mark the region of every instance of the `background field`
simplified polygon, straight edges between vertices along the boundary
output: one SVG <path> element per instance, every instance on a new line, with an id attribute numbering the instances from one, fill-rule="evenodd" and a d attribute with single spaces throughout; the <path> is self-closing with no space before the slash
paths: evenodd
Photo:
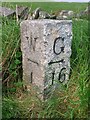
<path id="1" fill-rule="evenodd" d="M 6 6 L 12 8 L 14 8 L 15 10 L 16 4 L 26 6 L 33 8 L 31 9 L 33 10 L 38 7 L 39 7 L 46 11 L 51 12 L 51 11 L 54 12 L 60 10 L 66 9 L 67 10 L 72 10 L 76 12 L 78 12 L 82 10 L 85 10 L 88 5 L 88 3 L 69 3 L 65 2 L 67 3 L 63 2 L 28 2 L 30 3 L 26 2 L 22 3 L 18 2 L 16 3 L 14 2 L 10 3 L 6 2 L 8 3 L 4 3 L 1 5 Z"/>
<path id="2" fill-rule="evenodd" d="M 61 118 L 73 120 L 74 119 L 82 119 L 87 118 L 85 119 L 89 120 L 88 111 L 89 113 L 88 105 L 89 89 L 90 69 L 89 65 L 90 55 L 90 46 L 89 37 L 90 39 L 89 32 L 89 27 L 88 29 L 89 20 L 83 19 L 79 19 L 77 20 L 73 19 L 73 32 L 72 49 L 72 53 L 70 61 L 71 61 L 71 68 L 70 79 L 66 87 L 62 85 L 62 86 L 59 91 L 56 90 L 54 94 L 50 99 L 45 102 L 41 102 L 37 97 L 34 90 L 29 91 L 31 92 L 26 92 L 28 91 L 21 86 L 23 86 L 22 75 L 22 55 L 20 49 L 20 28 L 19 24 L 16 23 L 16 20 L 12 20 L 12 19 L 8 20 L 7 18 L 2 18 L 2 56 L 3 86 L 3 118 L 29 118 L 27 119 L 34 118 Z M 15 9 L 16 4 L 27 6 L 31 6 L 33 11 L 36 7 L 40 7 L 45 10 L 51 13 L 51 12 L 55 12 L 63 9 L 72 10 L 76 12 L 81 12 L 79 11 L 85 10 L 88 4 L 86 3 L 43 3 L 40 2 L 36 3 L 4 3 L 1 5 L 6 6 Z"/>

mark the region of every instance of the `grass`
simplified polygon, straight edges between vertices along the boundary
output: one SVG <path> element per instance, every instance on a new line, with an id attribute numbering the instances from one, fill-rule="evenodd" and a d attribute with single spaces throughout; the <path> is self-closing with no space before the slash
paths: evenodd
<path id="1" fill-rule="evenodd" d="M 90 37 L 88 31 L 88 23 L 89 21 L 82 19 L 84 20 L 73 20 L 73 36 L 72 45 L 71 66 L 71 70 L 70 79 L 67 85 L 68 86 L 63 86 L 58 90 L 55 91 L 53 97 L 47 100 L 48 101 L 43 102 L 37 97 L 34 89 L 33 89 L 29 92 L 24 88 L 23 87 L 22 76 L 21 72 L 22 68 L 21 57 L 22 59 L 20 48 L 20 28 L 19 24 L 16 23 L 16 21 L 11 19 L 9 20 L 5 18 L 2 18 L 2 23 L 3 21 L 2 28 L 2 57 L 3 87 L 3 118 L 7 118 L 5 119 L 12 118 L 29 118 L 27 119 L 34 118 L 62 118 L 67 120 L 69 119 L 73 120 L 74 119 L 85 119 L 83 118 L 89 119 L 88 116 L 88 107 L 89 87 L 89 81 L 90 77 L 89 73 L 90 69 L 89 64 L 90 56 L 89 58 L 90 48 L 89 39 Z M 32 9 L 35 9 L 35 7 L 39 6 L 49 11 L 53 10 L 54 11 L 65 8 L 65 9 L 69 9 L 69 8 L 76 11 L 82 10 L 86 8 L 87 4 L 71 3 L 58 3 L 60 4 L 54 3 L 50 3 L 49 7 L 47 9 L 48 3 L 33 3 L 32 5 Z M 8 6 L 12 7 L 10 8 L 15 8 L 15 3 L 3 3 L 3 5 Z M 72 4 L 72 9 L 70 5 L 70 4 Z M 29 6 L 27 3 L 24 4 Z"/>
<path id="2" fill-rule="evenodd" d="M 88 3 L 71 3 L 63 2 L 65 3 L 61 2 L 22 2 L 24 3 L 16 2 L 11 2 L 13 3 L 9 2 L 11 3 L 5 2 L 7 3 L 3 2 L 2 5 L 5 6 L 15 9 L 17 3 L 17 5 L 19 5 L 31 7 L 31 11 L 32 11 L 38 7 L 39 7 L 46 11 L 50 13 L 53 12 L 65 9 L 66 10 L 72 10 L 76 12 L 80 12 L 81 10 L 85 10 L 88 5 Z"/>
<path id="3" fill-rule="evenodd" d="M 3 85 L 4 83 L 7 88 L 9 83 L 13 83 L 13 81 L 18 81 L 20 79 L 21 75 L 21 58 L 20 43 L 20 32 L 19 28 L 20 29 L 16 22 L 17 21 L 12 20 L 8 20 L 7 18 L 4 19 L 3 17 L 2 34 L 2 52 L 3 50 L 2 57 L 2 71 Z"/>

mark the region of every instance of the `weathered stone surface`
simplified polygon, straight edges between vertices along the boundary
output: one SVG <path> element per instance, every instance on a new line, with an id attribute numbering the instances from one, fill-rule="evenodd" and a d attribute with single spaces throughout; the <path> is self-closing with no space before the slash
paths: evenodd
<path id="1" fill-rule="evenodd" d="M 59 15 L 55 18 L 58 20 L 67 20 L 69 18 L 66 16 L 62 16 L 60 15 L 59 17 Z"/>
<path id="2" fill-rule="evenodd" d="M 38 19 L 39 17 L 39 11 L 41 11 L 41 8 L 37 8 L 33 11 L 32 15 L 32 19 Z"/>
<path id="3" fill-rule="evenodd" d="M 19 19 L 27 19 L 29 12 L 29 8 L 28 7 L 18 6 L 17 7 L 16 15 L 17 15 Z"/>
<path id="4" fill-rule="evenodd" d="M 42 19 L 49 19 L 50 18 L 50 14 L 45 11 L 40 11 L 39 14 L 39 18 Z"/>
<path id="5" fill-rule="evenodd" d="M 36 8 L 32 13 L 33 14 L 29 15 L 28 19 L 32 20 L 35 19 L 52 19 L 63 20 L 67 20 L 68 19 L 69 20 L 73 18 L 74 16 L 75 18 L 75 13 L 73 11 L 69 10 L 62 10 L 55 13 L 51 14 L 45 11 L 40 8 Z"/>
<path id="6" fill-rule="evenodd" d="M 0 16 L 8 17 L 13 16 L 15 15 L 15 11 L 9 8 L 3 7 L 0 6 Z"/>
<path id="7" fill-rule="evenodd" d="M 56 20 L 57 19 L 70 19 L 74 17 L 75 15 L 73 11 L 67 10 L 63 10 L 61 11 L 57 14 Z"/>
<path id="8" fill-rule="evenodd" d="M 40 89 L 39 93 L 41 93 L 41 96 L 40 96 L 42 99 L 48 97 L 59 84 L 65 84 L 69 78 L 70 68 L 70 61 L 71 49 L 72 31 L 72 21 L 68 20 L 50 20 L 45 19 L 41 20 L 27 20 L 22 22 L 21 25 L 21 47 L 23 59 L 23 79 L 28 87 L 30 83 L 35 84 Z"/>
<path id="9" fill-rule="evenodd" d="M 74 12 L 69 10 L 62 10 L 60 13 L 60 15 L 71 16 L 73 16 Z"/>
<path id="10" fill-rule="evenodd" d="M 56 15 L 50 15 L 50 19 L 56 19 Z"/>
<path id="11" fill-rule="evenodd" d="M 29 20 L 33 20 L 33 18 L 31 14 L 29 14 L 27 19 Z"/>

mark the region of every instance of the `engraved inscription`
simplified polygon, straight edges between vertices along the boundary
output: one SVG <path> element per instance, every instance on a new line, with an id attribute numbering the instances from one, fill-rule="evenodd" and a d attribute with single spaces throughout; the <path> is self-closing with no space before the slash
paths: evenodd
<path id="1" fill-rule="evenodd" d="M 28 60 L 38 65 L 40 64 L 34 60 L 32 60 L 28 58 Z"/>
<path id="2" fill-rule="evenodd" d="M 62 68 L 59 73 L 58 77 L 58 81 L 62 83 L 66 78 L 66 76 L 65 72 L 66 68 Z M 52 86 L 54 82 L 55 72 L 56 71 L 52 72 Z"/>
<path id="3" fill-rule="evenodd" d="M 65 67 L 61 69 L 59 75 L 59 79 L 58 77 L 59 82 L 63 82 L 64 81 L 66 77 L 65 72 L 66 68 Z"/>
<path id="4" fill-rule="evenodd" d="M 63 52 L 64 54 L 64 38 L 60 37 L 56 38 L 54 42 L 53 49 L 54 54 L 59 55 Z M 66 78 L 65 72 L 66 68 L 64 66 L 61 70 L 60 68 L 60 72 L 58 74 L 58 80 L 59 82 L 63 82 Z M 52 60 L 47 64 L 50 65 L 58 63 L 61 63 L 59 62 L 64 63 L 65 62 L 64 59 L 59 60 L 55 61 Z M 55 78 L 55 71 L 56 70 L 52 71 L 52 85 L 53 85 Z"/>
<path id="5" fill-rule="evenodd" d="M 36 41 L 37 38 L 32 39 L 34 38 L 32 38 L 32 33 L 30 37 L 30 42 L 31 50 L 35 51 Z"/>
<path id="6" fill-rule="evenodd" d="M 29 38 L 27 35 L 26 38 L 28 41 L 29 47 L 30 45 L 30 50 L 36 51 L 35 50 L 37 37 L 33 38 L 32 37 L 32 32 Z"/>
<path id="7" fill-rule="evenodd" d="M 33 81 L 33 72 L 31 72 L 31 77 L 30 80 L 32 84 Z"/>
<path id="8" fill-rule="evenodd" d="M 53 52 L 57 55 L 58 55 L 62 52 L 64 52 L 64 38 L 60 37 L 59 37 L 55 39 L 53 47 Z"/>
<path id="9" fill-rule="evenodd" d="M 52 85 L 53 85 L 55 73 L 55 69 L 52 73 Z"/>
<path id="10" fill-rule="evenodd" d="M 64 62 L 64 59 L 62 59 L 58 61 L 51 61 L 47 64 L 50 65 L 56 63 Z"/>

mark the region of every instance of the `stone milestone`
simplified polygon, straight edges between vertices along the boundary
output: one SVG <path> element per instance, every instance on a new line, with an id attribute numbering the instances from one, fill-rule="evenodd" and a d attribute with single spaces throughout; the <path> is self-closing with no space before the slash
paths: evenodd
<path id="1" fill-rule="evenodd" d="M 23 62 L 23 79 L 28 88 L 30 84 L 38 86 L 38 92 L 41 98 L 41 99 L 48 98 L 51 93 L 53 93 L 53 90 L 58 87 L 58 85 L 67 83 L 68 78 L 69 80 L 70 66 L 71 47 L 72 35 L 72 21 L 70 20 L 51 20 L 44 19 L 40 20 L 27 20 L 22 22 L 21 25 L 21 46 Z"/>

